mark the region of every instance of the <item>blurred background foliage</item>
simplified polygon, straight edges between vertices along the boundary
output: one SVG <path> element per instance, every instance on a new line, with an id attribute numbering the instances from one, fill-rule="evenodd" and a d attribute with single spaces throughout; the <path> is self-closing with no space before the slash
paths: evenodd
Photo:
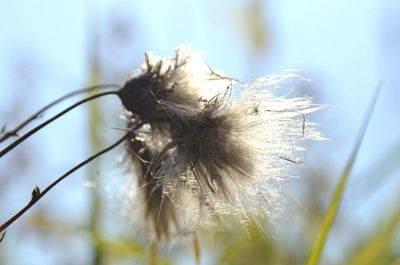
<path id="1" fill-rule="evenodd" d="M 46 1 L 42 4 L 19 0 L 14 2 L 0 1 L 0 8 L 4 13 L 0 29 L 0 56 L 3 62 L 0 66 L 0 124 L 13 125 L 52 99 L 79 87 L 101 83 L 122 83 L 136 69 L 148 50 L 160 55 L 170 55 L 175 45 L 190 42 L 195 48 L 207 51 L 207 62 L 228 74 L 246 81 L 287 68 L 298 68 L 306 78 L 314 79 L 312 83 L 301 83 L 295 93 L 313 95 L 316 102 L 329 105 L 326 109 L 307 118 L 320 124 L 322 132 L 332 140 L 309 144 L 305 163 L 296 170 L 299 177 L 283 183 L 285 213 L 277 219 L 265 221 L 264 232 L 251 223 L 246 231 L 234 221 L 226 220 L 223 226 L 212 229 L 202 228 L 199 232 L 201 264 L 305 264 L 337 184 L 356 140 L 356 134 L 374 87 L 383 78 L 385 83 L 353 171 L 349 177 L 341 207 L 331 230 L 320 264 L 400 264 L 399 222 L 400 218 L 399 193 L 400 138 L 398 121 L 399 105 L 400 7 L 395 1 L 366 1 L 360 6 L 358 1 L 339 1 L 323 4 L 318 1 L 223 1 L 172 1 L 167 3 L 131 1 Z M 0 246 L 0 264 L 196 264 L 195 250 L 192 238 L 178 238 L 171 246 L 155 252 L 150 242 L 121 216 L 122 208 L 129 213 L 122 201 L 121 187 L 125 182 L 121 148 L 97 160 L 67 179 L 9 229 Z M 29 200 L 32 186 L 43 187 L 82 159 L 116 139 L 123 122 L 119 118 L 119 101 L 107 97 L 72 112 L 19 147 L 0 161 L 0 221 L 6 219 Z"/>

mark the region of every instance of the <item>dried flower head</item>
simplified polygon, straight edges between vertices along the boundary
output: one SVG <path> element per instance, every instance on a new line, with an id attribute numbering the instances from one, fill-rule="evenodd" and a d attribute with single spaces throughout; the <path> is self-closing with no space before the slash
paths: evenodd
<path id="1" fill-rule="evenodd" d="M 140 121 L 149 121 L 148 125 L 135 132 L 128 145 L 129 155 L 135 163 L 139 186 L 144 203 L 147 222 L 158 238 L 166 238 L 172 234 L 184 233 L 197 226 L 198 222 L 212 215 L 223 214 L 232 214 L 242 219 L 268 217 L 273 216 L 280 207 L 278 180 L 287 178 L 289 174 L 287 168 L 289 163 L 297 162 L 304 149 L 299 143 L 306 139 L 320 139 L 312 124 L 305 121 L 305 114 L 319 109 L 311 104 L 311 98 L 281 98 L 273 96 L 268 90 L 297 75 L 290 73 L 259 79 L 250 84 L 238 84 L 232 79 L 217 73 L 201 60 L 199 53 L 192 52 L 189 47 L 180 46 L 172 58 L 165 59 L 147 55 L 141 72 L 131 78 L 122 89 L 123 93 L 122 101 L 128 112 L 129 128 Z M 133 189 L 127 188 L 130 194 Z"/>

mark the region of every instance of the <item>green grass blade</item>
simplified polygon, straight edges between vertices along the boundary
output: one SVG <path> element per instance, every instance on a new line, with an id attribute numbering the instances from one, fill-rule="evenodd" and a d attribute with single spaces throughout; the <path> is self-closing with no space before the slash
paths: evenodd
<path id="1" fill-rule="evenodd" d="M 195 263 L 196 265 L 200 265 L 201 261 L 201 252 L 199 239 L 196 234 L 195 236 L 194 234 L 193 239 L 193 247 L 194 251 Z"/>
<path id="2" fill-rule="evenodd" d="M 357 137 L 357 141 L 354 147 L 350 157 L 345 168 L 337 185 L 326 214 L 321 224 L 313 246 L 310 254 L 307 261 L 307 265 L 314 265 L 318 264 L 324 248 L 328 235 L 337 214 L 344 192 L 348 178 L 353 166 L 366 131 L 369 122 L 378 97 L 380 91 L 382 86 L 382 81 L 377 87 L 369 107 L 361 128 Z"/>

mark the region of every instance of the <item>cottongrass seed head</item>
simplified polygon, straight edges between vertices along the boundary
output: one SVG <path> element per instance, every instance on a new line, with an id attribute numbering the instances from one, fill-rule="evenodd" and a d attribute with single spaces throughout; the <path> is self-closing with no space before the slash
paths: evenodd
<path id="1" fill-rule="evenodd" d="M 168 239 L 173 235 L 180 235 L 194 232 L 200 224 L 225 215 L 233 215 L 242 223 L 248 220 L 259 222 L 265 218 L 275 218 L 282 211 L 280 194 L 279 181 L 290 177 L 290 166 L 297 163 L 305 150 L 303 142 L 308 139 L 321 140 L 320 134 L 314 130 L 314 125 L 305 119 L 305 114 L 318 110 L 319 106 L 313 105 L 310 98 L 295 98 L 275 97 L 270 90 L 280 87 L 288 81 L 301 77 L 293 73 L 284 73 L 280 75 L 261 78 L 250 84 L 244 84 L 214 71 L 202 59 L 201 53 L 193 51 L 187 46 L 179 46 L 172 58 L 162 58 L 147 54 L 141 70 L 127 81 L 123 89 L 125 96 L 123 101 L 129 128 L 141 122 L 146 122 L 145 126 L 134 132 L 127 145 L 129 159 L 135 170 L 137 179 L 132 178 L 131 184 L 125 187 L 127 211 L 132 212 L 133 208 L 142 208 L 145 217 L 142 221 L 157 239 Z"/>

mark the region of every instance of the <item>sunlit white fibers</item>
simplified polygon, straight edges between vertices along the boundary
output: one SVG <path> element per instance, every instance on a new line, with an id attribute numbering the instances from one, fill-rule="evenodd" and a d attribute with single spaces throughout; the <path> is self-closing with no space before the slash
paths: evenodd
<path id="1" fill-rule="evenodd" d="M 274 219 L 282 213 L 280 180 L 287 179 L 291 176 L 289 167 L 301 162 L 305 148 L 304 141 L 308 139 L 317 140 L 322 139 L 312 123 L 306 120 L 306 114 L 317 110 L 321 107 L 312 104 L 311 98 L 304 97 L 277 97 L 272 94 L 275 90 L 300 77 L 293 73 L 285 73 L 261 78 L 249 84 L 243 84 L 214 71 L 203 61 L 200 53 L 192 51 L 188 46 L 180 46 L 173 57 L 165 59 L 147 54 L 147 60 L 142 67 L 143 75 L 150 69 L 158 69 L 158 75 L 168 92 L 163 98 L 157 98 L 156 115 L 168 118 L 168 122 L 154 123 L 139 130 L 135 139 L 153 154 L 150 161 L 143 161 L 148 168 L 146 172 L 138 173 L 143 186 L 127 185 L 124 191 L 130 195 L 128 202 L 136 201 L 136 206 L 126 205 L 133 211 L 141 201 L 152 213 L 151 218 L 146 221 L 154 228 L 158 237 L 168 237 L 173 234 L 181 234 L 195 231 L 200 223 L 209 223 L 213 216 L 233 215 L 241 221 L 251 219 L 259 223 L 265 218 Z M 142 196 L 131 189 L 145 190 L 148 180 L 157 192 L 147 191 L 147 196 Z M 134 159 L 136 167 L 140 166 L 140 161 Z M 164 207 L 164 202 L 168 202 L 168 210 Z"/>

